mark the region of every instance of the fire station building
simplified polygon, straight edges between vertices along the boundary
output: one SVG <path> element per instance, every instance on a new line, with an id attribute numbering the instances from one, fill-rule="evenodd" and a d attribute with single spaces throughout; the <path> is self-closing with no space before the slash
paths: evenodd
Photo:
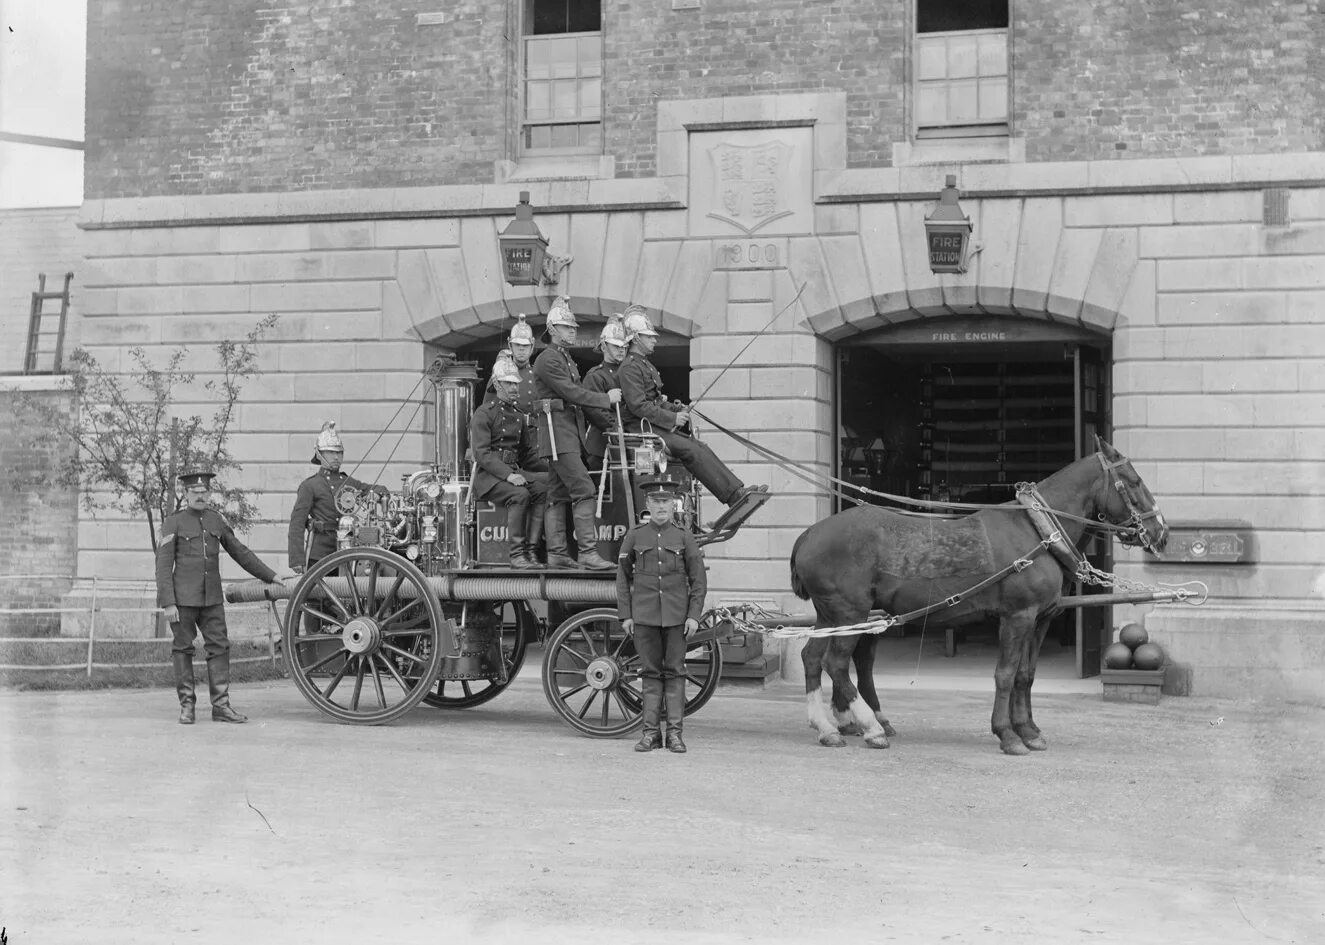
<path id="1" fill-rule="evenodd" d="M 656 358 L 674 397 L 703 397 L 704 414 L 810 472 L 913 498 L 995 503 L 1090 451 L 1099 432 L 1133 460 L 1175 530 L 1163 560 L 1113 544 L 1109 569 L 1142 585 L 1204 581 L 1208 602 L 1075 610 L 1060 636 L 1089 676 L 1112 627 L 1142 620 L 1196 694 L 1325 700 L 1325 562 L 1325 85 L 1317 62 L 1325 25 L 1309 5 L 1172 0 L 1140 6 L 1033 0 L 838 2 L 706 0 L 456 0 L 440 3 L 294 1 L 281 5 L 94 1 L 90 8 L 86 182 L 75 338 L 104 364 L 129 366 L 128 350 L 188 346 L 201 365 L 215 340 L 240 337 L 271 312 L 280 318 L 261 350 L 263 374 L 248 384 L 232 446 L 268 517 L 249 543 L 271 562 L 280 559 L 291 501 L 321 422 L 336 419 L 351 465 L 389 485 L 433 456 L 431 418 L 397 410 L 440 351 L 488 364 L 519 313 L 538 327 L 555 297 L 566 294 L 590 344 L 607 314 L 642 304 L 663 334 Z M 710 604 L 745 601 L 806 613 L 788 589 L 788 555 L 800 531 L 839 508 L 830 491 L 700 423 L 698 433 L 748 483 L 767 483 L 775 497 L 729 542 L 709 548 Z M 152 567 L 137 524 L 84 514 L 78 530 L 78 574 L 142 578 Z M 549 249 L 546 282 L 509 286 L 498 242 L 524 192 Z M 927 233 L 949 180 L 970 236 L 950 244 Z M 782 673 L 796 674 L 800 661 L 784 651 Z"/>

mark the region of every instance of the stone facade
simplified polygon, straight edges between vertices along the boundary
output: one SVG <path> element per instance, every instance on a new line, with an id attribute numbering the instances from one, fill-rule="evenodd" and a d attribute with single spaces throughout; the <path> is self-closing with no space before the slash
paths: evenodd
<path id="1" fill-rule="evenodd" d="M 351 108 L 362 75 L 324 77 L 304 44 L 272 40 L 306 84 L 280 109 L 283 131 L 245 118 L 247 105 L 198 103 L 190 131 L 146 107 L 201 79 L 225 56 L 241 86 L 270 55 L 221 21 L 205 62 L 154 88 L 131 135 L 114 138 L 109 115 L 90 120 L 82 339 L 105 364 L 139 344 L 153 352 L 240 336 L 270 311 L 282 316 L 242 406 L 235 448 L 270 520 L 249 536 L 260 555 L 279 558 L 289 504 L 320 422 L 337 419 L 351 465 L 373 450 L 363 472 L 388 483 L 432 454 L 426 418 L 416 415 L 394 453 L 378 442 L 433 352 L 499 336 L 517 313 L 546 312 L 553 289 L 510 288 L 501 280 L 496 237 L 525 189 L 553 252 L 575 256 L 559 287 L 587 321 L 638 301 L 668 330 L 689 340 L 690 396 L 706 389 L 705 413 L 823 474 L 835 469 L 835 346 L 889 325 L 959 316 L 1073 329 L 1112 345 L 1112 441 L 1133 458 L 1171 521 L 1245 520 L 1256 535 L 1256 561 L 1243 565 L 1157 565 L 1119 549 L 1117 572 L 1145 583 L 1199 579 L 1211 587 L 1213 621 L 1193 607 L 1118 608 L 1115 623 L 1139 618 L 1190 677 L 1192 693 L 1325 700 L 1325 679 L 1291 660 L 1318 649 L 1325 613 L 1312 591 L 1325 541 L 1325 281 L 1325 161 L 1319 91 L 1299 57 L 1306 14 L 1164 3 L 1165 29 L 1115 31 L 1097 8 L 1016 4 L 1012 136 L 997 145 L 912 140 L 896 45 L 907 26 L 899 3 L 891 26 L 859 30 L 861 11 L 848 2 L 809 22 L 801 4 L 741 5 L 704 0 L 696 9 L 642 12 L 605 4 L 605 55 L 619 62 L 650 62 L 629 86 L 606 84 L 607 177 L 534 175 L 508 147 L 505 79 L 457 102 L 443 142 L 375 123 L 378 111 Z M 803 612 L 787 588 L 787 556 L 798 533 L 830 511 L 828 495 L 715 434 L 707 440 L 748 482 L 768 482 L 776 496 L 731 542 L 709 549 L 713 601 L 755 599 Z M 978 249 L 966 274 L 933 275 L 927 263 L 923 223 L 948 173 L 957 176 Z M 84 518 L 79 527 L 79 574 L 131 577 L 150 567 L 123 523 Z M 1229 674 L 1209 653 L 1253 615 L 1275 642 L 1247 674 Z M 141 45 L 146 22 L 110 18 L 102 69 Z M 479 53 L 503 5 L 457 4 L 456 20 L 483 22 L 468 51 L 496 70 L 504 59 Z M 747 23 L 797 38 L 729 58 L 723 37 Z M 1215 43 L 1231 69 L 1258 64 L 1246 87 L 1217 82 L 1196 68 Z M 294 10 L 283 29 L 310 22 L 342 59 L 342 28 Z M 376 86 L 384 98 L 425 96 L 398 60 L 399 82 Z M 1111 89 L 1108 108 L 1087 108 L 1079 89 Z M 202 52 L 184 36 L 159 68 Z M 644 35 L 672 37 L 654 58 L 639 54 Z M 253 90 L 271 99 L 290 92 L 273 74 Z M 387 36 L 407 18 L 377 13 L 373 23 Z M 170 170 L 167 151 L 207 170 Z M 243 134 L 225 134 L 218 115 L 235 115 Z M 364 73 L 396 75 L 370 55 Z M 1245 40 L 1219 45 L 1226 28 Z"/>

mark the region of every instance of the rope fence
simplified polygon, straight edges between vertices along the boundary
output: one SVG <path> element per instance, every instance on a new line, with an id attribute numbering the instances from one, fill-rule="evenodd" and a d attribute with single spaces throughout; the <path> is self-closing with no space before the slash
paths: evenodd
<path id="1" fill-rule="evenodd" d="M 0 663 L 0 672 L 66 672 L 82 670 L 90 680 L 96 670 L 142 669 L 170 669 L 172 661 L 156 662 L 99 662 L 96 658 L 97 645 L 151 645 L 171 642 L 170 636 L 136 637 L 97 637 L 97 614 L 136 613 L 159 615 L 164 611 L 162 607 L 99 607 L 100 579 L 92 577 L 90 601 L 88 607 L 62 607 L 0 608 L 0 615 L 45 615 L 88 614 L 88 635 L 30 637 L 0 636 L 0 647 L 18 646 L 36 649 L 85 645 L 85 658 L 77 663 L 34 663 L 22 664 Z M 276 645 L 283 621 L 274 601 L 268 601 L 272 620 L 266 626 L 267 654 L 263 656 L 230 658 L 231 665 L 270 662 L 273 668 L 279 666 L 280 659 Z M 0 575 L 0 581 L 22 580 L 26 581 L 51 580 L 76 581 L 75 576 L 54 574 L 18 575 Z M 227 606 L 245 609 L 250 605 L 241 603 Z M 155 587 L 149 582 L 143 582 L 143 587 Z M 116 586 L 123 586 L 126 582 L 118 581 Z"/>

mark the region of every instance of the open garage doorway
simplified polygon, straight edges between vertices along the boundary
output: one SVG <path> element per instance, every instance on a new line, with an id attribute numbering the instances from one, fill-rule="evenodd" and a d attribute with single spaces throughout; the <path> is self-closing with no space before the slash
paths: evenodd
<path id="1" fill-rule="evenodd" d="M 842 342 L 837 353 L 838 477 L 876 491 L 922 499 L 971 503 L 1002 503 L 1012 500 L 1017 482 L 1038 481 L 1094 450 L 1093 435 L 1109 436 L 1110 337 L 1043 320 L 982 317 L 914 320 Z M 1097 676 L 1112 626 L 1109 607 L 1068 609 L 1051 624 L 1041 654 L 1040 672 L 1077 677 Z M 993 622 L 951 632 L 929 634 L 917 653 L 916 626 L 904 628 L 900 637 L 880 642 L 880 659 L 888 659 L 890 649 L 942 674 L 945 658 L 960 658 L 963 664 L 985 655 L 990 677 L 996 660 L 997 626 Z M 1109 542 L 1095 539 L 1084 549 L 1092 564 L 1111 571 Z M 1093 589 L 1072 586 L 1065 593 L 1090 593 Z"/>

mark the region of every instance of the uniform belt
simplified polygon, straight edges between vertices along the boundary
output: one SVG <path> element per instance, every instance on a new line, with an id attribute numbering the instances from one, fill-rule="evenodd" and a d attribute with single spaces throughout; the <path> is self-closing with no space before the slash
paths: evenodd
<path id="1" fill-rule="evenodd" d="M 333 522 L 310 522 L 307 527 L 309 531 L 315 534 L 320 533 L 331 533 L 337 531 L 337 523 Z"/>

